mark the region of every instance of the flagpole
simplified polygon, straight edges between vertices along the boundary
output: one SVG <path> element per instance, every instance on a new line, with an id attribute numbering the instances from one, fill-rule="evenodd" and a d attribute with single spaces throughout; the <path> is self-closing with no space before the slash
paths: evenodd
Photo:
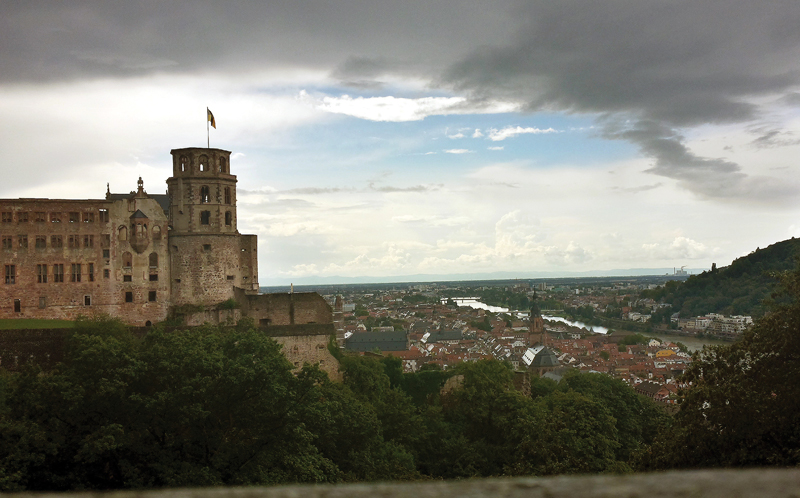
<path id="1" fill-rule="evenodd" d="M 210 121 L 208 118 L 209 109 L 207 107 L 207 113 L 206 117 L 207 125 L 207 148 L 210 149 L 210 127 L 209 125 Z"/>

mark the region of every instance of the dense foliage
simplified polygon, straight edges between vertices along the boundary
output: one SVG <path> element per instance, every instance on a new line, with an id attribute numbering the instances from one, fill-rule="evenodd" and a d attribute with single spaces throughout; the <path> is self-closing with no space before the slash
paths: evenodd
<path id="1" fill-rule="evenodd" d="M 400 359 L 341 356 L 344 383 L 332 383 L 317 367 L 306 366 L 296 374 L 276 343 L 244 322 L 234 328 L 209 327 L 168 333 L 155 329 L 139 340 L 117 321 L 81 320 L 70 340 L 65 361 L 49 372 L 33 367 L 18 373 L 0 375 L 0 490 L 62 490 L 356 481 L 615 471 L 627 471 L 634 455 L 647 446 L 666 417 L 661 410 L 620 382 L 601 375 L 572 374 L 559 383 L 535 378 L 530 397 L 513 388 L 513 373 L 506 364 L 491 360 L 465 364 L 446 372 L 434 367 L 412 374 L 403 373 Z"/>
<path id="2" fill-rule="evenodd" d="M 771 295 L 775 280 L 769 276 L 770 272 L 789 270 L 793 268 L 795 259 L 800 253 L 800 239 L 792 238 L 755 251 L 748 255 L 734 260 L 730 266 L 712 270 L 691 277 L 684 282 L 670 281 L 664 286 L 657 289 L 642 292 L 642 297 L 648 297 L 671 304 L 672 308 L 668 308 L 663 313 L 679 312 L 682 317 L 698 316 L 708 313 L 719 313 L 729 315 L 745 315 L 762 316 L 765 310 L 762 302 Z M 656 322 L 662 322 L 662 317 L 657 317 Z"/>
<path id="3" fill-rule="evenodd" d="M 641 469 L 749 466 L 763 465 L 800 466 L 800 385 L 797 381 L 800 376 L 800 264 L 792 271 L 779 274 L 781 289 L 774 297 L 771 311 L 746 332 L 741 341 L 729 346 L 716 346 L 704 349 L 686 372 L 685 379 L 693 386 L 684 392 L 680 411 L 675 418 L 675 422 L 641 458 Z"/>

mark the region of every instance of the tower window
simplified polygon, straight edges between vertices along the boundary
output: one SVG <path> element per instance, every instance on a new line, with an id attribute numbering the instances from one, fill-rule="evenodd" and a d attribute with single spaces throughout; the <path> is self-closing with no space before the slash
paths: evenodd
<path id="1" fill-rule="evenodd" d="M 200 221 L 201 225 L 209 225 L 210 223 L 210 211 L 201 211 L 200 216 Z"/>
<path id="2" fill-rule="evenodd" d="M 224 190 L 224 203 L 228 205 L 230 205 L 232 201 L 231 191 L 231 187 L 225 187 Z"/>
<path id="3" fill-rule="evenodd" d="M 182 172 L 186 172 L 187 168 L 187 159 L 185 156 L 181 156 L 179 160 L 180 164 L 180 171 Z"/>
<path id="4" fill-rule="evenodd" d="M 231 226 L 232 224 L 232 213 L 229 211 L 228 210 L 225 214 L 225 225 L 227 226 Z"/>
<path id="5" fill-rule="evenodd" d="M 226 159 L 224 157 L 219 159 L 219 172 L 222 173 L 226 173 L 227 171 Z"/>
<path id="6" fill-rule="evenodd" d="M 205 172 L 209 170 L 208 166 L 209 164 L 208 157 L 205 155 L 201 155 L 199 159 L 199 164 L 200 170 L 201 172 Z"/>
<path id="7" fill-rule="evenodd" d="M 203 203 L 208 203 L 210 199 L 210 194 L 209 187 L 204 185 L 205 186 L 201 186 L 200 191 L 200 202 Z"/>

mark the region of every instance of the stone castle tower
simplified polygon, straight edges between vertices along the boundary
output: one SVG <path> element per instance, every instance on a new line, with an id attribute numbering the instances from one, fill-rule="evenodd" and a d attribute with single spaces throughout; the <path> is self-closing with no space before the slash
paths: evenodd
<path id="1" fill-rule="evenodd" d="M 170 301 L 176 306 L 187 304 L 213 305 L 234 297 L 234 286 L 257 294 L 258 290 L 256 235 L 241 235 L 237 228 L 236 191 L 237 178 L 229 170 L 231 151 L 205 148 L 172 149 L 173 163 L 173 174 L 167 181 L 169 199 L 169 232 L 171 279 Z"/>

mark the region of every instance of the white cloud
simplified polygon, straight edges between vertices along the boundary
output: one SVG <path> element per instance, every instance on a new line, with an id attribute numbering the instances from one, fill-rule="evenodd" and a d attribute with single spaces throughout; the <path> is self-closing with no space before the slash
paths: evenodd
<path id="1" fill-rule="evenodd" d="M 472 138 L 480 138 L 484 136 L 480 129 L 475 129 L 475 130 L 472 135 Z"/>
<path id="2" fill-rule="evenodd" d="M 464 134 L 460 132 L 457 133 L 452 135 L 447 135 L 447 138 L 453 139 L 457 139 L 464 138 Z"/>
<path id="3" fill-rule="evenodd" d="M 423 97 L 415 99 L 391 96 L 375 97 L 352 97 L 346 94 L 340 97 L 322 96 L 316 99 L 312 98 L 306 91 L 302 91 L 298 97 L 302 100 L 308 102 L 317 109 L 327 112 L 347 115 L 373 121 L 400 122 L 421 120 L 428 116 L 439 115 L 454 115 L 513 112 L 519 105 L 503 102 L 491 102 L 485 105 L 473 106 L 465 97 Z M 453 138 L 462 138 L 455 135 Z"/>
<path id="4" fill-rule="evenodd" d="M 494 129 L 489 129 L 489 139 L 493 141 L 501 141 L 522 134 L 538 134 L 557 133 L 557 130 L 550 128 L 544 129 L 533 127 L 526 127 L 524 128 L 519 126 L 513 127 L 509 126 L 500 130 Z"/>
<path id="5" fill-rule="evenodd" d="M 443 152 L 451 154 L 463 154 L 470 153 L 474 152 L 474 151 L 467 149 L 448 149 L 443 151 Z"/>
<path id="6" fill-rule="evenodd" d="M 499 146 L 495 147 L 488 147 L 488 150 L 498 151 L 500 150 L 504 150 L 504 147 L 502 146 Z"/>

